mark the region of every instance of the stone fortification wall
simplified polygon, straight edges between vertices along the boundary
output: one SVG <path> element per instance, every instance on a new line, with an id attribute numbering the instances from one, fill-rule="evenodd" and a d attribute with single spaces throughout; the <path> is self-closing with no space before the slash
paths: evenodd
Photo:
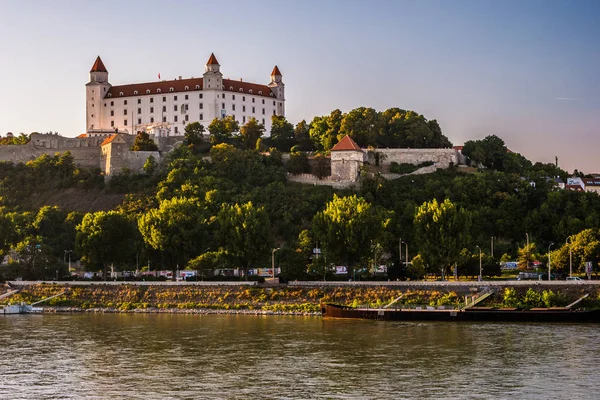
<path id="1" fill-rule="evenodd" d="M 375 151 L 384 155 L 384 158 L 381 163 L 383 165 L 388 165 L 392 162 L 417 165 L 426 162 L 434 162 L 438 168 L 448 168 L 451 164 L 456 165 L 460 164 L 460 159 L 458 151 L 454 149 L 375 149 Z M 369 154 L 368 160 L 371 165 L 375 165 L 375 159 L 373 153 Z"/>
<path id="2" fill-rule="evenodd" d="M 22 162 L 24 163 L 28 161 L 33 160 L 44 154 L 53 156 L 58 152 L 62 153 L 68 151 L 72 154 L 75 164 L 87 167 L 99 167 L 100 153 L 100 146 L 93 147 L 91 146 L 69 147 L 47 147 L 39 146 L 31 142 L 25 145 L 14 145 L 0 146 L 0 161 L 6 161 L 16 163 Z"/>
<path id="3" fill-rule="evenodd" d="M 331 179 L 331 177 L 327 177 L 320 179 L 314 175 L 310 174 L 291 174 L 287 173 L 287 180 L 291 182 L 295 182 L 299 183 L 317 185 L 330 186 L 337 189 L 344 189 L 352 186 L 358 183 L 354 181 L 336 181 Z"/>
<path id="4" fill-rule="evenodd" d="M 361 168 L 366 160 L 366 153 L 364 152 L 351 150 L 353 151 L 331 151 L 331 179 L 334 181 L 356 181 L 359 175 Z"/>

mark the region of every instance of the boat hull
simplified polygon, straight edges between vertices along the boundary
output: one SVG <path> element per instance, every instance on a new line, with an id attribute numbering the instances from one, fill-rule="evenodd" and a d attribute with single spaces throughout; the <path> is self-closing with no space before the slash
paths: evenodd
<path id="1" fill-rule="evenodd" d="M 405 309 L 373 309 L 355 308 L 325 303 L 322 307 L 322 315 L 326 318 L 344 318 L 398 321 L 438 321 L 509 322 L 550 322 L 583 323 L 600 323 L 600 310 L 571 310 L 562 308 L 552 309 L 533 309 L 529 310 L 515 309 L 477 308 L 458 310 L 427 310 Z"/>

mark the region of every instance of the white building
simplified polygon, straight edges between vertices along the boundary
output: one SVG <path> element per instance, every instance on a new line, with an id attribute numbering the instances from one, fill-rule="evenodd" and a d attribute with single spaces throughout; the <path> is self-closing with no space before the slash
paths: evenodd
<path id="1" fill-rule="evenodd" d="M 271 73 L 269 85 L 265 85 L 227 79 L 223 79 L 219 64 L 215 56 L 211 53 L 202 78 L 181 79 L 113 86 L 109 83 L 107 70 L 99 56 L 97 58 L 90 72 L 90 82 L 86 84 L 86 136 L 106 136 L 117 132 L 130 133 L 146 130 L 159 136 L 178 136 L 184 134 L 184 127 L 190 122 L 199 122 L 207 128 L 214 118 L 222 118 L 230 115 L 242 125 L 253 117 L 265 126 L 267 137 L 271 127 L 271 115 L 285 116 L 284 84 L 279 70 L 276 65 Z"/>

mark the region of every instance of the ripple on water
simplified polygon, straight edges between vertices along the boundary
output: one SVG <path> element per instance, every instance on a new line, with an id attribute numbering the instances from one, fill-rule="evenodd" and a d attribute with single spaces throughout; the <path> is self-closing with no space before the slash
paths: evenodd
<path id="1" fill-rule="evenodd" d="M 576 399 L 590 398 L 595 392 L 595 369 L 599 362 L 600 333 L 596 326 L 578 325 L 444 323 L 409 323 L 323 320 L 311 317 L 209 315 L 56 315 L 10 316 L 0 318 L 0 342 L 3 346 L 0 367 L 0 399 L 9 399 L 245 399 L 249 398 L 314 399 L 480 398 Z"/>

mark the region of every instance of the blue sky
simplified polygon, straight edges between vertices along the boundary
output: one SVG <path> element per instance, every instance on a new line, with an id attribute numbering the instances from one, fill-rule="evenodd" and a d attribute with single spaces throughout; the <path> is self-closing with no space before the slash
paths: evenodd
<path id="1" fill-rule="evenodd" d="M 23 1 L 1 1 L 0 29 L 2 62 L 0 77 L 0 132 L 57 131 L 66 136 L 75 136 L 85 130 L 85 84 L 96 55 L 103 57 L 112 85 L 156 80 L 160 71 L 162 80 L 201 75 L 211 51 L 218 57 L 225 78 L 267 83 L 274 64 L 280 67 L 286 87 L 286 114 L 291 123 L 328 113 L 335 108 L 345 111 L 364 105 L 380 110 L 392 107 L 411 109 L 439 122 L 443 131 L 455 145 L 493 133 L 503 138 L 509 147 L 534 161 L 553 162 L 558 155 L 560 167 L 600 173 L 600 134 L 600 1 L 508 1 L 435 1 L 370 1 L 334 0 L 308 1 L 160 1 L 156 0 L 102 1 Z"/>

